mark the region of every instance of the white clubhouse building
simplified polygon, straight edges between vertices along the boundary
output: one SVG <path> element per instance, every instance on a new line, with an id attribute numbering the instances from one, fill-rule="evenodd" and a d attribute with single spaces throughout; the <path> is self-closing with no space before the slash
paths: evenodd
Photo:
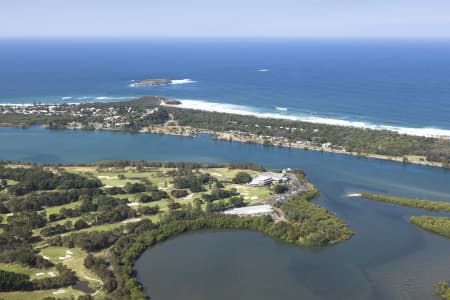
<path id="1" fill-rule="evenodd" d="M 251 182 L 247 184 L 250 186 L 259 187 L 260 187 L 272 184 L 273 183 L 280 183 L 287 182 L 290 178 L 286 175 L 286 171 L 285 173 L 284 169 L 282 173 L 269 172 L 265 172 L 260 174 L 253 178 Z"/>

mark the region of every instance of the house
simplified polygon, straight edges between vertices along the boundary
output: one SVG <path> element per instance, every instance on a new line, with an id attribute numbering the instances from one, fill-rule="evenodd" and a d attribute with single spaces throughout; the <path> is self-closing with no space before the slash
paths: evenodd
<path id="1" fill-rule="evenodd" d="M 321 145 L 323 149 L 327 149 L 331 147 L 332 145 L 332 143 L 327 142 L 329 143 L 324 143 Z"/>

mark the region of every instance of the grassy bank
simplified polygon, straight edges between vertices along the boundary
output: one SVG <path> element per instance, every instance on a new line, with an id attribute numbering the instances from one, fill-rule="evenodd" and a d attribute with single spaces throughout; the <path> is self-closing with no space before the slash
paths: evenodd
<path id="1" fill-rule="evenodd" d="M 431 211 L 444 212 L 450 212 L 450 202 L 446 202 L 426 200 L 420 200 L 408 198 L 395 197 L 384 195 L 379 194 L 361 193 L 361 197 L 372 200 L 382 202 L 394 204 L 407 207 L 418 208 L 427 210 Z"/>
<path id="2" fill-rule="evenodd" d="M 445 237 L 450 238 L 450 218 L 448 217 L 442 217 L 422 216 L 412 216 L 411 218 L 410 216 L 410 221 L 414 224 L 426 230 L 440 235 Z"/>
<path id="3" fill-rule="evenodd" d="M 443 281 L 438 284 L 438 288 L 436 289 L 435 294 L 440 297 L 444 300 L 450 300 L 450 289 L 449 284 L 447 281 Z"/>

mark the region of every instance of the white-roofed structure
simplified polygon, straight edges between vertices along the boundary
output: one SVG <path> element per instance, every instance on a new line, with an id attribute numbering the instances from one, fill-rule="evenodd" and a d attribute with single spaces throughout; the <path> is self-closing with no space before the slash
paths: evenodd
<path id="1" fill-rule="evenodd" d="M 224 211 L 224 214 L 231 215 L 246 216 L 251 215 L 255 215 L 272 214 L 273 212 L 273 208 L 271 205 L 265 204 L 266 205 L 249 206 L 245 207 L 235 208 L 228 210 Z"/>
<path id="2" fill-rule="evenodd" d="M 253 178 L 251 182 L 247 185 L 258 187 L 265 186 L 270 184 L 274 182 L 277 183 L 287 182 L 289 179 L 285 172 L 280 173 L 270 172 L 265 172 L 260 174 Z"/>

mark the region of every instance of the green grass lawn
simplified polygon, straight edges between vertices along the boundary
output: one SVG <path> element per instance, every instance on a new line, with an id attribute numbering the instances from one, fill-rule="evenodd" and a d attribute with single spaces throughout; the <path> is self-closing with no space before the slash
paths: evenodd
<path id="1" fill-rule="evenodd" d="M 7 214 L 0 214 L 0 222 L 1 220 L 0 224 L 7 224 Z"/>
<path id="2" fill-rule="evenodd" d="M 145 178 L 159 187 L 163 187 L 165 182 L 171 180 L 166 174 L 167 171 L 172 169 L 166 168 L 149 168 L 144 172 L 137 172 L 129 168 L 123 171 L 118 171 L 98 172 L 95 167 L 66 167 L 66 170 L 77 173 L 83 173 L 90 172 L 94 176 L 100 179 L 104 185 L 109 186 L 124 186 L 128 182 L 133 183 L 141 181 L 130 179 L 134 177 L 137 178 Z M 119 179 L 118 176 L 120 175 L 124 175 L 126 179 Z"/>
<path id="3" fill-rule="evenodd" d="M 68 233 L 63 234 L 62 236 L 67 235 L 69 235 L 73 233 L 85 232 L 98 231 L 107 231 L 125 225 L 125 223 L 119 222 L 118 223 L 106 224 L 99 225 L 95 226 L 91 226 L 91 227 L 76 231 L 72 231 Z"/>
<path id="4" fill-rule="evenodd" d="M 230 169 L 226 168 L 210 168 L 206 169 L 200 169 L 200 171 L 205 173 L 209 173 L 220 180 L 232 180 L 236 174 L 243 171 L 251 175 L 252 177 L 257 175 L 259 172 L 251 170 Z"/>
<path id="5" fill-rule="evenodd" d="M 70 208 L 74 208 L 81 205 L 82 201 L 75 201 L 77 202 L 72 202 L 67 204 L 56 206 L 46 207 L 45 210 L 48 217 L 50 214 L 54 214 L 59 213 L 60 209 L 63 208 L 69 209 Z"/>
<path id="6" fill-rule="evenodd" d="M 65 265 L 71 269 L 76 272 L 77 276 L 82 280 L 89 281 L 89 285 L 93 288 L 96 289 L 100 288 L 101 284 L 96 280 L 101 280 L 95 273 L 88 269 L 84 267 L 84 260 L 87 256 L 87 252 L 79 248 L 52 247 L 42 248 L 40 254 L 49 258 L 54 264 L 61 263 Z M 62 257 L 66 257 L 65 259 L 61 259 Z"/>
<path id="7" fill-rule="evenodd" d="M 61 263 L 67 266 L 74 271 L 81 280 L 89 281 L 89 286 L 95 289 L 100 288 L 101 284 L 97 280 L 101 280 L 95 273 L 84 267 L 84 260 L 87 255 L 86 252 L 78 248 L 50 247 L 45 248 L 41 249 L 40 254 L 49 258 L 49 260 L 56 264 Z M 10 292 L 0 293 L 0 298 L 7 299 L 41 299 L 45 297 L 63 297 L 84 295 L 84 293 L 75 290 L 70 287 L 57 289 L 27 292 Z M 50 277 L 52 272 L 57 276 L 57 271 L 53 268 L 42 270 L 43 269 L 28 268 L 15 264 L 0 264 L 0 269 L 30 275 L 30 279 Z M 68 255 L 67 251 L 71 251 L 70 257 L 63 259 L 59 258 Z M 57 294 L 59 293 L 56 291 L 66 291 L 63 293 Z M 39 273 L 45 273 L 42 275 L 38 276 Z"/>

